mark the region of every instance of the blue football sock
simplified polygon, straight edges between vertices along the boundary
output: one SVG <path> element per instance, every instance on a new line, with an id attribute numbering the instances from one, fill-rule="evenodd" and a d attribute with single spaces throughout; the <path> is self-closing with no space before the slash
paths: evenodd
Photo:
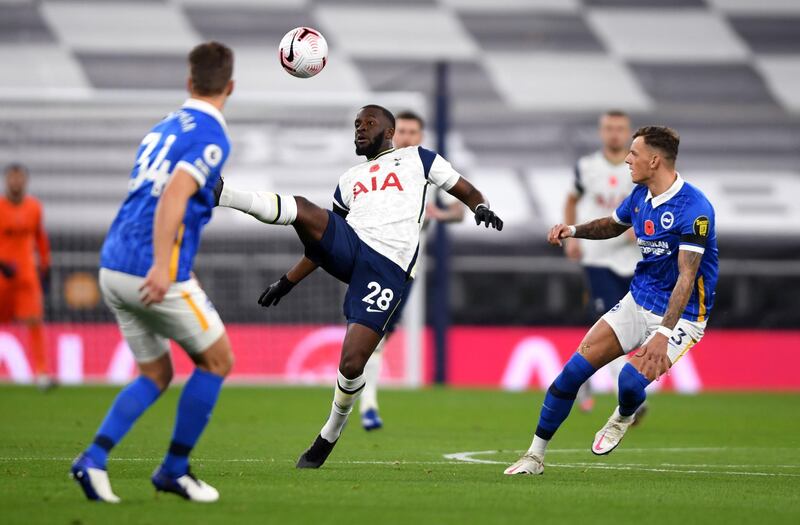
<path id="1" fill-rule="evenodd" d="M 549 388 L 544 401 L 535 435 L 545 440 L 550 440 L 563 421 L 567 418 L 575 399 L 580 386 L 594 374 L 595 369 L 581 354 L 575 353 L 566 364 L 562 371 Z"/>
<path id="2" fill-rule="evenodd" d="M 646 399 L 646 393 L 645 389 L 651 382 L 644 376 L 633 366 L 629 363 L 626 363 L 620 373 L 618 381 L 619 399 L 619 415 L 626 417 L 633 415 L 636 411 Z"/>
<path id="3" fill-rule="evenodd" d="M 119 393 L 98 430 L 93 442 L 86 451 L 87 455 L 100 466 L 105 467 L 110 450 L 122 439 L 136 421 L 158 398 L 161 392 L 156 383 L 146 376 L 140 376 L 128 385 Z"/>
<path id="4" fill-rule="evenodd" d="M 217 401 L 224 377 L 196 368 L 184 387 L 179 401 L 175 427 L 168 452 L 163 463 L 164 467 L 170 475 L 177 477 L 183 475 L 188 471 L 189 461 L 189 454 L 196 444 L 207 424 Z"/>

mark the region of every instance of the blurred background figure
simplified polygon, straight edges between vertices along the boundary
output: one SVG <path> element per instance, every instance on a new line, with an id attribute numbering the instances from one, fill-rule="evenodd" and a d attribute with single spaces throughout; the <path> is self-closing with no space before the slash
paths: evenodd
<path id="1" fill-rule="evenodd" d="M 378 385 L 380 378 L 382 366 L 384 345 L 390 339 L 402 317 L 403 307 L 409 301 L 404 301 L 387 326 L 386 334 L 373 353 L 366 366 L 364 372 L 366 383 L 360 399 L 360 410 L 362 425 L 366 431 L 379 429 L 384 425 L 378 411 Z M 426 225 L 432 220 L 449 223 L 462 221 L 465 215 L 465 208 L 460 201 L 448 193 L 435 187 L 433 193 L 426 207 Z M 403 111 L 396 114 L 396 127 L 393 142 L 396 149 L 421 145 L 424 137 L 424 121 L 421 116 L 411 111 Z M 421 236 L 420 245 L 426 240 Z"/>
<path id="2" fill-rule="evenodd" d="M 4 168 L 5 186 L 5 195 L 0 197 L 0 324 L 14 321 L 25 323 L 29 331 L 29 346 L 37 385 L 42 389 L 48 389 L 56 384 L 50 375 L 43 325 L 43 292 L 47 291 L 49 281 L 50 251 L 48 238 L 44 228 L 42 204 L 35 198 L 27 194 L 28 170 L 23 164 L 13 163 Z"/>
<path id="3" fill-rule="evenodd" d="M 629 169 L 624 160 L 628 152 L 631 131 L 630 118 L 624 111 L 610 110 L 600 116 L 598 130 L 601 143 L 601 149 L 578 159 L 574 174 L 574 186 L 567 196 L 564 213 L 565 224 L 582 223 L 595 217 L 610 216 L 621 202 L 629 195 L 633 188 Z M 593 320 L 597 320 L 618 302 L 628 292 L 635 267 L 641 256 L 632 229 L 619 237 L 595 242 L 583 242 L 578 239 L 571 238 L 564 244 L 567 257 L 582 264 L 588 290 L 588 309 Z M 581 411 L 588 412 L 593 408 L 594 402 L 588 381 L 579 390 L 577 400 Z M 621 357 L 607 365 L 615 386 L 620 371 L 626 359 Z"/>

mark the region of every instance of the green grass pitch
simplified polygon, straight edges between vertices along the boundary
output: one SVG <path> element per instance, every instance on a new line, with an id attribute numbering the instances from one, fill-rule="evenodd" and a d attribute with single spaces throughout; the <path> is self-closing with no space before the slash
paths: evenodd
<path id="1" fill-rule="evenodd" d="M 461 390 L 386 391 L 381 398 L 386 429 L 367 434 L 354 417 L 327 464 L 320 471 L 294 470 L 294 461 L 316 435 L 330 407 L 331 389 L 229 387 L 223 391 L 218 408 L 193 457 L 194 472 L 220 489 L 221 501 L 210 505 L 190 504 L 171 495 L 155 496 L 148 477 L 160 460 L 170 436 L 178 389 L 174 387 L 150 410 L 116 451 L 109 465 L 111 480 L 123 503 L 115 506 L 87 502 L 67 474 L 70 461 L 88 442 L 118 389 L 101 387 L 63 388 L 44 394 L 31 388 L 0 386 L 0 522 L 4 524 L 62 523 L 73 524 L 348 523 L 406 524 L 607 523 L 725 523 L 800 523 L 800 396 L 772 394 L 658 395 L 651 397 L 651 411 L 640 427 L 631 430 L 618 450 L 601 459 L 588 452 L 592 437 L 614 407 L 611 396 L 600 397 L 593 414 L 574 412 L 553 440 L 543 477 L 505 477 L 501 472 L 529 443 L 543 394 Z M 472 463 L 445 457 L 453 453 L 491 451 L 466 457 L 486 462 Z"/>

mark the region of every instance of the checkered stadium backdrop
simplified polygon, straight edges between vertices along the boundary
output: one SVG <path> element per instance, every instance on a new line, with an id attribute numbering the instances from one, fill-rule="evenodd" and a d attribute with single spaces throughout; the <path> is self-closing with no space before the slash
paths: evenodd
<path id="1" fill-rule="evenodd" d="M 135 145 L 152 123 L 182 100 L 186 50 L 203 39 L 218 39 L 235 47 L 237 89 L 228 111 L 234 151 L 225 175 L 241 185 L 302 194 L 326 206 L 339 173 L 354 162 L 349 124 L 354 109 L 366 102 L 384 103 L 393 109 L 415 108 L 431 117 L 435 62 L 449 63 L 451 117 L 447 156 L 487 192 L 508 225 L 504 235 L 489 238 L 468 224 L 454 226 L 450 306 L 456 324 L 530 325 L 583 324 L 581 273 L 543 242 L 545 228 L 558 218 L 576 157 L 595 148 L 597 113 L 614 107 L 631 111 L 635 125 L 666 123 L 681 131 L 680 172 L 707 192 L 717 209 L 723 271 L 712 325 L 797 328 L 800 321 L 800 143 L 800 2 L 792 0 L 235 0 L 46 1 L 0 0 L 0 161 L 23 161 L 32 169 L 32 192 L 43 200 L 56 257 L 47 318 L 56 322 L 110 321 L 106 308 L 67 301 L 67 285 L 78 272 L 94 273 L 100 241 L 123 195 Z M 339 323 L 341 286 L 319 274 L 297 289 L 293 306 L 265 314 L 252 306 L 263 285 L 278 277 L 301 251 L 289 231 L 264 228 L 246 218 L 223 214 L 210 226 L 197 271 L 227 322 Z M 332 50 L 327 68 L 314 79 L 296 80 L 278 68 L 277 43 L 287 30 L 300 25 L 314 26 L 324 33 Z M 497 289 L 515 290 L 498 299 Z"/>

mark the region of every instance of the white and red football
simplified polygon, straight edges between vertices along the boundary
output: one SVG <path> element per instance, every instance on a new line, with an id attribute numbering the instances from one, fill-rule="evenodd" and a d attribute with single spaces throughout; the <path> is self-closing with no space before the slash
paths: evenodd
<path id="1" fill-rule="evenodd" d="M 306 27 L 298 27 L 288 32 L 281 40 L 279 48 L 279 56 L 280 62 L 285 71 L 298 78 L 307 78 L 315 76 L 324 68 L 327 62 L 328 48 L 326 40 L 320 32 L 312 28 Z"/>

